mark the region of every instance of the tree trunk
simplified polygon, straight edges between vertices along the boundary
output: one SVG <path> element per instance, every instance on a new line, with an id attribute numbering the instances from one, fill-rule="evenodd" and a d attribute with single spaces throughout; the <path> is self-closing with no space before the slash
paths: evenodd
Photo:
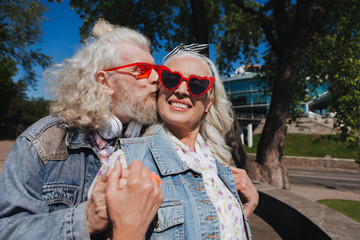
<path id="1" fill-rule="evenodd" d="M 258 146 L 257 151 L 256 162 L 245 161 L 245 169 L 247 170 L 249 177 L 253 180 L 270 184 L 283 189 L 290 189 L 287 171 L 282 162 L 282 157 L 286 131 L 286 121 L 288 112 L 291 104 L 296 83 L 296 76 L 299 71 L 302 57 L 308 45 L 312 39 L 318 28 L 324 15 L 325 11 L 321 6 L 315 5 L 313 0 L 298 1 L 294 24 L 285 41 L 281 43 L 281 39 L 277 40 L 271 37 L 271 31 L 268 31 L 266 23 L 263 26 L 273 50 L 276 54 L 278 58 L 278 69 L 271 100 L 269 112 L 267 116 L 265 125 Z M 276 17 L 281 20 L 281 15 Z"/>
<path id="2" fill-rule="evenodd" d="M 204 0 L 191 0 L 192 17 L 193 25 L 193 31 L 194 29 L 193 35 L 195 38 L 197 43 L 209 43 L 209 34 L 206 17 L 204 2 Z M 207 56 L 209 56 L 209 49 L 206 49 L 201 53 Z"/>
<path id="3" fill-rule="evenodd" d="M 247 155 L 246 153 L 240 137 L 241 135 L 241 130 L 236 116 L 234 113 L 234 120 L 232 129 L 227 133 L 226 137 L 226 141 L 227 145 L 231 147 L 231 150 L 232 158 L 237 168 L 245 169 L 247 159 Z"/>

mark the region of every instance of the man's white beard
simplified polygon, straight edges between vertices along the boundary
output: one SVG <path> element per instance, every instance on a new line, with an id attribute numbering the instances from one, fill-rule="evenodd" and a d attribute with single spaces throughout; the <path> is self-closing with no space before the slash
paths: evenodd
<path id="1" fill-rule="evenodd" d="M 145 96 L 140 96 L 139 92 L 135 89 L 131 89 L 132 91 L 120 81 L 117 81 L 117 92 L 115 96 L 114 102 L 115 106 L 115 111 L 116 115 L 121 116 L 128 117 L 137 121 L 142 124 L 152 124 L 156 123 L 157 119 L 156 97 L 150 93 Z M 134 98 L 135 96 L 135 100 L 131 100 Z"/>

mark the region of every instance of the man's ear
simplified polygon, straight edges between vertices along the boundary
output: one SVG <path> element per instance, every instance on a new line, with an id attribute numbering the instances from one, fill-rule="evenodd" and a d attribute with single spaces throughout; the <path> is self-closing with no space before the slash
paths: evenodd
<path id="1" fill-rule="evenodd" d="M 96 79 L 102 90 L 109 95 L 113 95 L 115 91 L 114 90 L 112 86 L 109 82 L 109 76 L 106 72 L 102 71 L 98 71 L 96 74 Z"/>

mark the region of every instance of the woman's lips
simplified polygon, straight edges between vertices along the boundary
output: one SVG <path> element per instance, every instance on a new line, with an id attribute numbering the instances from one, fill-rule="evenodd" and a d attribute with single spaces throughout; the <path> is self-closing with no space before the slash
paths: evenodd
<path id="1" fill-rule="evenodd" d="M 174 109 L 179 110 L 187 110 L 191 108 L 192 106 L 188 103 L 186 101 L 176 100 L 171 100 L 168 102 L 170 106 Z"/>

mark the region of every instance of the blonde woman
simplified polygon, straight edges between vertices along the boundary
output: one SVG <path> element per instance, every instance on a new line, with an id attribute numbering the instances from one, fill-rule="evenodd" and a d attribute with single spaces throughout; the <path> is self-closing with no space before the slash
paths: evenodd
<path id="1" fill-rule="evenodd" d="M 207 58 L 193 51 L 198 45 L 192 47 L 184 46 L 178 48 L 172 52 L 163 66 L 159 66 L 158 71 L 161 83 L 157 103 L 158 113 L 161 119 L 161 124 L 151 127 L 147 132 L 147 137 L 117 140 L 121 148 L 114 153 L 109 164 L 105 164 L 104 168 L 111 167 L 112 161 L 121 162 L 122 167 L 127 166 L 135 160 L 139 160 L 160 178 L 159 182 L 164 200 L 158 211 L 153 223 L 149 226 L 144 226 L 147 230 L 145 239 L 250 239 L 251 235 L 243 205 L 238 194 L 239 185 L 235 181 L 229 163 L 232 158 L 224 139 L 225 135 L 230 129 L 232 125 L 231 106 L 227 100 L 225 92 L 214 64 Z M 121 226 L 120 196 L 124 194 L 127 183 L 121 180 L 126 179 L 127 169 L 121 171 L 120 164 L 116 164 L 115 169 L 110 174 L 113 183 L 107 187 L 106 198 L 111 220 L 115 226 Z M 113 227 L 113 239 L 121 239 L 123 229 L 119 227 Z M 257 192 L 253 187 L 254 202 L 256 207 L 258 197 Z M 237 177 L 238 173 L 234 168 L 233 172 Z M 254 209 L 248 211 L 250 214 Z"/>

